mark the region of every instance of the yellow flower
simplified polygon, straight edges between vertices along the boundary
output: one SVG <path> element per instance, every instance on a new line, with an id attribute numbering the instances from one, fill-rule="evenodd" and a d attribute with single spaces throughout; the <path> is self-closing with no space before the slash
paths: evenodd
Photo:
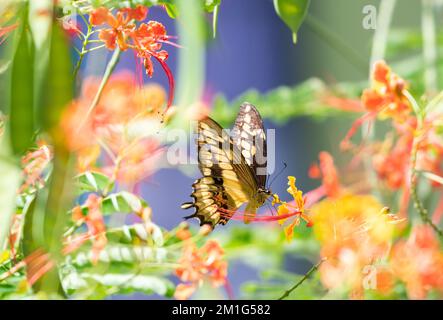
<path id="1" fill-rule="evenodd" d="M 293 176 L 288 176 L 288 186 L 287 191 L 295 200 L 289 203 L 280 201 L 279 197 L 275 194 L 274 197 L 273 204 L 277 203 L 281 204 L 280 205 L 277 210 L 278 216 L 289 216 L 285 218 L 279 219 L 279 224 L 282 225 L 292 217 L 294 212 L 296 213 L 295 218 L 286 226 L 284 230 L 286 238 L 289 242 L 293 237 L 293 232 L 294 228 L 300 224 L 300 220 L 302 219 L 306 221 L 309 228 L 312 224 L 312 223 L 308 216 L 305 213 L 305 207 L 304 209 L 305 202 L 302 191 L 296 187 L 296 178 Z"/>
<path id="2" fill-rule="evenodd" d="M 376 198 L 370 195 L 361 195 L 347 194 L 334 199 L 328 198 L 315 205 L 310 209 L 314 223 L 314 233 L 321 245 L 321 256 L 328 259 L 320 268 L 320 274 L 322 282 L 328 289 L 344 289 L 351 293 L 361 293 L 365 266 L 378 264 L 384 261 L 388 254 L 394 233 L 395 224 L 385 208 Z"/>
<path id="3" fill-rule="evenodd" d="M 10 258 L 10 251 L 8 250 L 4 250 L 6 251 L 0 252 L 0 264 L 4 263 L 6 261 Z"/>
<path id="4" fill-rule="evenodd" d="M 273 206 L 277 204 L 280 204 L 281 202 L 281 201 L 278 195 L 276 194 L 271 195 L 273 196 L 272 205 Z"/>
<path id="5" fill-rule="evenodd" d="M 373 241 L 382 242 L 387 241 L 391 239 L 393 234 L 393 226 L 389 221 L 389 216 L 385 214 L 384 206 L 374 197 L 369 195 L 358 195 L 348 194 L 335 199 L 326 199 L 315 205 L 311 208 L 312 218 L 315 223 L 314 232 L 318 240 L 322 243 L 334 241 L 338 241 L 352 237 L 356 234 L 363 232 L 367 233 Z"/>

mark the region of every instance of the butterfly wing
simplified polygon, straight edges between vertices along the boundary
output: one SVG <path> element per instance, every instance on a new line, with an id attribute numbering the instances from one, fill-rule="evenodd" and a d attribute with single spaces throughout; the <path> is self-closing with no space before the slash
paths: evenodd
<path id="1" fill-rule="evenodd" d="M 234 143 L 240 151 L 245 160 L 252 170 L 258 187 L 265 189 L 267 174 L 267 148 L 266 137 L 262 118 L 255 106 L 249 103 L 245 102 L 241 106 L 235 122 L 232 134 L 232 138 Z"/>
<path id="2" fill-rule="evenodd" d="M 193 192 L 191 196 L 194 198 L 194 202 L 184 203 L 181 207 L 185 209 L 195 207 L 195 213 L 187 218 L 196 217 L 199 219 L 201 224 L 209 224 L 213 227 L 219 223 L 224 224 L 228 221 L 234 212 L 243 204 L 251 201 L 257 189 L 257 182 L 251 169 L 227 132 L 222 129 L 220 125 L 211 118 L 208 117 L 198 122 L 197 135 L 197 140 L 199 160 L 199 168 L 203 176 L 203 178 L 197 180 L 193 185 Z"/>

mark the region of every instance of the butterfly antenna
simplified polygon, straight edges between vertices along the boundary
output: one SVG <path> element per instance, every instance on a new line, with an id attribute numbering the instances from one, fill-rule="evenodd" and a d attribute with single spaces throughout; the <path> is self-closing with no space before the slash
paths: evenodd
<path id="1" fill-rule="evenodd" d="M 276 215 L 277 211 L 274 206 L 272 206 L 270 202 L 272 201 L 268 200 L 270 201 L 266 202 L 267 207 L 273 216 Z"/>
<path id="2" fill-rule="evenodd" d="M 276 179 L 277 178 L 282 174 L 287 167 L 287 165 L 284 161 L 283 164 L 284 165 L 282 169 L 275 175 L 269 184 L 269 188 L 271 186 Z"/>

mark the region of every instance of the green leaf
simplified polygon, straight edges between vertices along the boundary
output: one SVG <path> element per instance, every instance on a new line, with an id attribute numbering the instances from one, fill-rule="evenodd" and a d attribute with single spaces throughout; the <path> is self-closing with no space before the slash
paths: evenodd
<path id="1" fill-rule="evenodd" d="M 51 138 L 51 142 L 54 147 L 53 170 L 48 184 L 49 188 L 48 196 L 43 208 L 39 208 L 34 214 L 36 221 L 43 221 L 43 229 L 33 229 L 31 235 L 44 238 L 44 247 L 56 261 L 61 259 L 62 237 L 68 217 L 62 212 L 67 212 L 73 200 L 71 186 L 72 176 L 69 151 L 67 150 L 63 132 L 59 126 L 61 115 L 73 98 L 72 62 L 67 35 L 62 29 L 58 21 L 53 20 L 49 46 L 49 56 L 46 77 L 43 83 L 42 92 L 39 96 L 43 98 L 38 107 L 38 114 L 41 127 Z M 36 284 L 38 288 L 48 294 L 62 294 L 57 267 L 43 276 Z"/>
<path id="2" fill-rule="evenodd" d="M 149 242 L 157 246 L 163 246 L 164 244 L 163 233 L 160 228 L 156 225 L 152 224 L 153 232 L 149 234 L 145 225 L 141 223 L 136 223 L 138 224 L 126 225 L 118 228 L 114 228 L 107 231 L 107 238 L 109 243 L 117 244 L 131 244 L 143 242 L 145 243 Z"/>
<path id="3" fill-rule="evenodd" d="M 59 122 L 63 111 L 72 100 L 74 95 L 74 89 L 72 75 L 72 63 L 68 40 L 66 34 L 57 21 L 52 24 L 52 35 L 50 39 L 49 56 L 46 79 L 42 94 L 43 100 L 39 107 L 39 119 L 44 130 L 51 134 L 54 144 L 64 144 L 63 138 L 58 129 Z"/>
<path id="4" fill-rule="evenodd" d="M 220 0 L 204 0 L 204 7 L 207 12 L 213 12 L 220 4 Z"/>
<path id="5" fill-rule="evenodd" d="M 97 192 L 105 190 L 107 188 L 112 189 L 112 186 L 109 177 L 99 172 L 88 171 L 83 173 L 76 176 L 77 184 L 78 189 L 79 188 L 80 192 Z"/>
<path id="6" fill-rule="evenodd" d="M 109 244 L 102 250 L 101 249 L 97 262 L 107 264 L 105 265 L 119 263 L 131 265 L 137 265 L 141 263 L 152 263 L 151 267 L 163 262 L 166 258 L 168 254 L 167 250 L 163 248 L 159 248 L 146 245 L 137 245 Z M 93 267 L 92 260 L 93 255 L 92 251 L 86 248 L 88 250 L 81 250 L 70 256 L 69 261 L 74 267 L 78 268 Z"/>
<path id="7" fill-rule="evenodd" d="M 174 294 L 175 288 L 174 284 L 169 280 L 163 277 L 133 273 L 108 273 L 104 274 L 96 273 L 81 273 L 71 272 L 63 278 L 63 286 L 69 293 L 75 296 L 97 299 L 104 298 L 111 294 L 125 294 L 142 293 L 150 295 L 155 294 L 170 297 Z"/>
<path id="8" fill-rule="evenodd" d="M 0 184 L 0 252 L 4 248 L 4 244 L 9 231 L 10 223 L 15 210 L 16 191 L 18 188 L 21 180 L 20 171 L 17 165 L 12 161 L 6 159 L 13 159 L 11 153 L 9 146 L 9 142 L 6 131 L 0 138 L 0 176 L 1 174 Z"/>
<path id="9" fill-rule="evenodd" d="M 142 208 L 147 206 L 146 202 L 135 195 L 130 193 L 126 191 L 121 191 L 123 192 L 115 193 L 111 194 L 105 198 L 102 202 L 102 212 L 104 215 L 108 215 L 119 212 L 124 213 L 129 213 L 140 212 Z"/>
<path id="10" fill-rule="evenodd" d="M 28 11 L 27 6 L 23 10 L 23 15 L 22 24 L 20 29 L 19 40 L 12 63 L 11 80 L 10 113 L 10 131 L 11 145 L 14 153 L 18 155 L 22 155 L 33 145 L 34 125 L 34 53 L 35 51 L 33 39 L 30 29 L 28 18 Z"/>
<path id="11" fill-rule="evenodd" d="M 178 11 L 175 5 L 173 4 L 167 3 L 163 5 L 165 5 L 166 11 L 169 16 L 169 17 L 174 19 L 178 17 Z"/>
<path id="12" fill-rule="evenodd" d="M 295 44 L 297 40 L 297 33 L 307 13 L 310 2 L 310 0 L 274 0 L 274 7 L 276 12 L 283 21 L 290 29 L 293 33 L 293 40 Z"/>

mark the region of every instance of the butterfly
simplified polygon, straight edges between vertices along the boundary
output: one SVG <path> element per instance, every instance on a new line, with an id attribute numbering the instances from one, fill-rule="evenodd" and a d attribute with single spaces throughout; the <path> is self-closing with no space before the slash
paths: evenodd
<path id="1" fill-rule="evenodd" d="M 183 203 L 181 207 L 185 209 L 194 208 L 196 212 L 184 218 L 198 218 L 201 225 L 207 224 L 214 228 L 217 224 L 225 225 L 233 215 L 242 205 L 246 204 L 244 219 L 246 223 L 272 194 L 270 190 L 266 188 L 267 172 L 267 152 L 266 137 L 262 119 L 256 107 L 249 103 L 245 102 L 241 106 L 234 125 L 231 136 L 214 120 L 208 117 L 198 121 L 197 128 L 197 144 L 199 167 L 202 177 L 193 183 L 192 202 Z"/>

